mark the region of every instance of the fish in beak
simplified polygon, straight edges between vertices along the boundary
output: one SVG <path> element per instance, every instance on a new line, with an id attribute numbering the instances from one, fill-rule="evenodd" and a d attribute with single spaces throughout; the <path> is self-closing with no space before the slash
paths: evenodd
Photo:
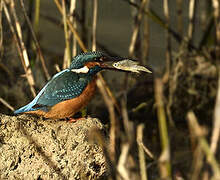
<path id="1" fill-rule="evenodd" d="M 115 70 L 122 71 L 132 72 L 137 73 L 144 72 L 148 73 L 152 73 L 152 71 L 145 67 L 140 65 L 139 64 L 138 62 L 130 59 L 120 58 L 116 58 L 112 59 L 108 59 L 107 61 L 103 61 L 103 63 L 101 63 L 101 67 L 105 69 Z"/>

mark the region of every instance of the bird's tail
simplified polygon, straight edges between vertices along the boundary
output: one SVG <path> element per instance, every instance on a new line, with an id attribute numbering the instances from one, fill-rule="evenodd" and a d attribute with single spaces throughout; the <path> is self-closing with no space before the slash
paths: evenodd
<path id="1" fill-rule="evenodd" d="M 30 111 L 34 111 L 35 109 L 33 107 L 33 102 L 30 102 L 30 103 L 14 111 L 14 114 L 18 114 Z"/>

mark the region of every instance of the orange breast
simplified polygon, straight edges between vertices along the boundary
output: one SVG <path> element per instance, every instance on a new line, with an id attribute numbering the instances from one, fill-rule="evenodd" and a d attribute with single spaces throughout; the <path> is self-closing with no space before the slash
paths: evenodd
<path id="1" fill-rule="evenodd" d="M 49 112 L 45 112 L 41 110 L 25 112 L 26 113 L 30 114 L 34 114 L 45 117 L 45 118 L 60 119 L 71 117 L 76 113 L 80 111 L 83 107 L 85 107 L 93 96 L 95 92 L 96 86 L 96 78 L 94 78 L 91 83 L 89 83 L 80 96 L 77 97 L 69 100 L 63 101 L 55 105 L 51 108 Z"/>

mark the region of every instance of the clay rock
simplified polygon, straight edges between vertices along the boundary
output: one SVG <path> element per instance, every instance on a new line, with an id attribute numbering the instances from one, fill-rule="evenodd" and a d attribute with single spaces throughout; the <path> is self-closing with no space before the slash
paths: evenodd
<path id="1" fill-rule="evenodd" d="M 103 126 L 98 119 L 92 118 L 88 118 L 84 120 L 80 120 L 74 123 L 70 123 L 65 121 L 51 120 L 41 120 L 37 118 L 25 115 L 13 116 L 0 115 L 0 179 L 77 179 L 98 179 L 106 176 L 106 165 L 104 155 L 101 148 L 93 142 L 89 141 L 89 132 L 94 129 L 103 130 Z"/>

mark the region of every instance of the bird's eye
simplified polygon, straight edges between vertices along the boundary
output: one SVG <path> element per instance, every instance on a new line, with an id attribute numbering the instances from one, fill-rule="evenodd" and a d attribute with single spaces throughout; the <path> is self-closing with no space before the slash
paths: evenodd
<path id="1" fill-rule="evenodd" d="M 104 57 L 96 57 L 95 56 L 94 61 L 101 62 L 104 60 Z"/>

